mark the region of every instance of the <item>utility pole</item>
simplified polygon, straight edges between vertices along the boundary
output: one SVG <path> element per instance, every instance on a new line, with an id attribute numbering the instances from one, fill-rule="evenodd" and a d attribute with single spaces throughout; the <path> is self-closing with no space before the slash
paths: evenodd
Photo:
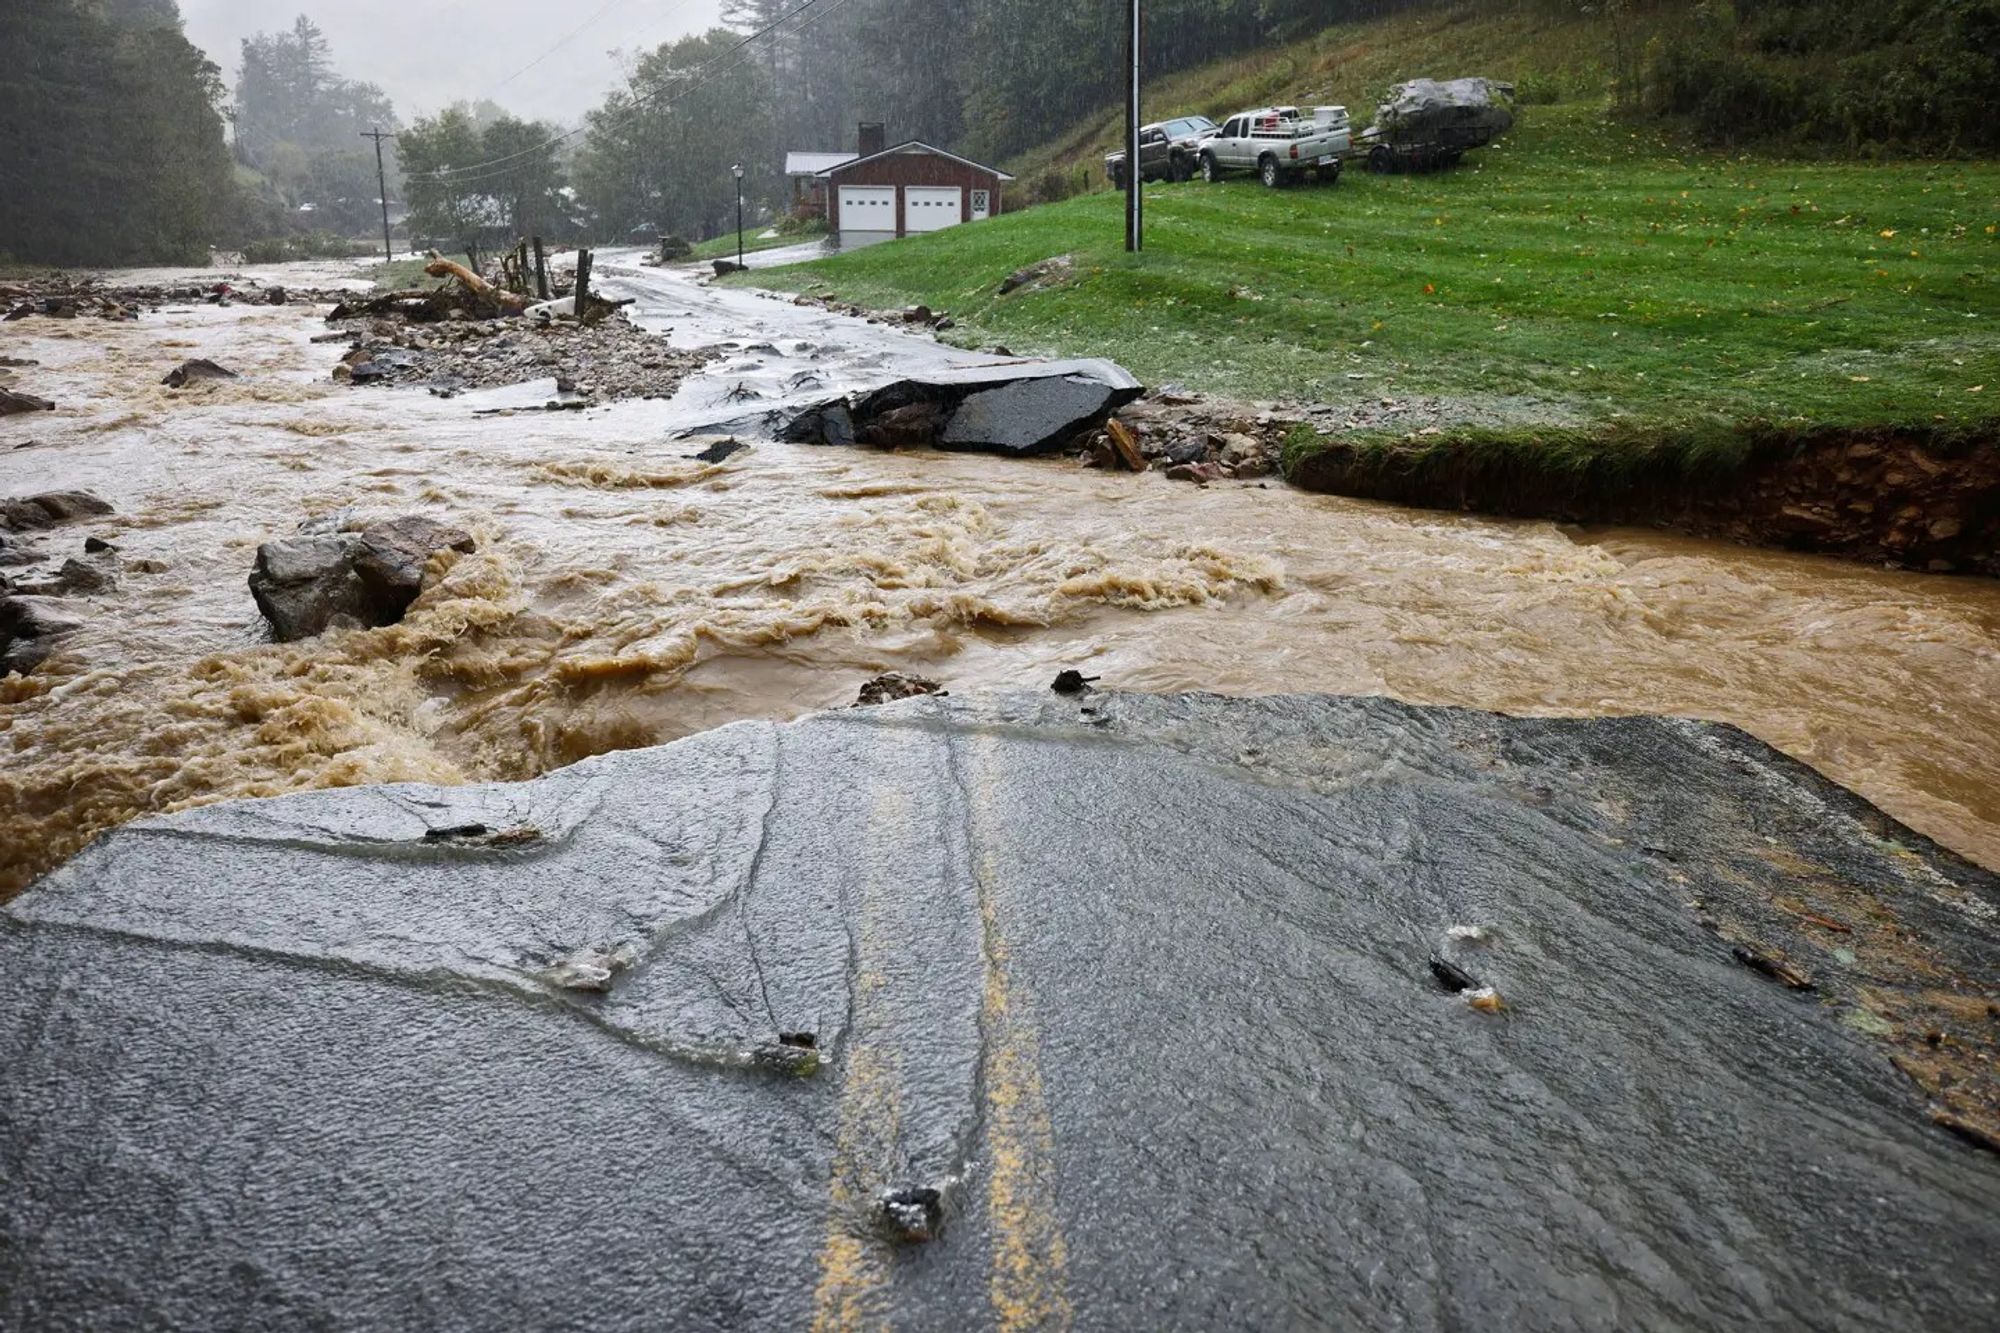
<path id="1" fill-rule="evenodd" d="M 387 203 L 386 178 L 381 142 L 386 138 L 394 138 L 395 134 L 374 128 L 359 137 L 373 138 L 377 157 L 379 201 L 381 205 L 385 251 L 385 262 L 394 263 Z"/>
<path id="2" fill-rule="evenodd" d="M 1142 165 L 1140 158 L 1141 91 L 1141 0 L 1128 0 L 1129 79 L 1126 136 L 1126 250 L 1135 253 L 1143 249 Z"/>

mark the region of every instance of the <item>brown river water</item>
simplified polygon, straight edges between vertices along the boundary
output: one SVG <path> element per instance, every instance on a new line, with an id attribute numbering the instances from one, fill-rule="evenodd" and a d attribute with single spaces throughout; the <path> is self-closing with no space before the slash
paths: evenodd
<path id="1" fill-rule="evenodd" d="M 789 716 L 851 702 L 862 680 L 891 668 L 935 676 L 955 691 L 1041 685 L 1070 665 L 1123 690 L 1362 693 L 1528 714 L 1674 713 L 1735 723 L 1860 792 L 1925 835 L 2000 868 L 2000 583 L 1886 571 L 1634 530 L 1581 531 L 1416 511 L 1239 482 L 1200 487 L 1040 461 L 761 444 L 719 466 L 685 460 L 696 446 L 669 438 L 736 385 L 775 399 L 805 365 L 827 380 L 879 378 L 904 358 L 954 358 L 940 348 L 759 297 L 707 295 L 684 278 L 623 271 L 643 319 L 689 345 L 735 334 L 739 345 L 675 404 L 629 403 L 585 413 L 474 417 L 484 398 L 341 388 L 326 377 L 341 348 L 308 343 L 324 326 L 304 307 L 169 310 L 129 324 L 33 319 L 0 327 L 0 354 L 40 359 L 19 384 L 60 402 L 59 413 L 0 421 L 0 494 L 83 487 L 112 500 L 119 514 L 50 535 L 60 555 L 94 532 L 165 568 L 87 602 L 91 624 L 34 676 L 0 681 L 0 897 L 123 820 L 222 799 L 349 783 L 522 779 L 606 750 L 663 742 L 740 718 Z M 269 645 L 244 582 L 258 543 L 349 505 L 360 517 L 418 511 L 459 522 L 480 538 L 477 554 L 455 557 L 400 627 Z M 159 375 L 186 356 L 210 355 L 246 378 L 166 391 Z"/>

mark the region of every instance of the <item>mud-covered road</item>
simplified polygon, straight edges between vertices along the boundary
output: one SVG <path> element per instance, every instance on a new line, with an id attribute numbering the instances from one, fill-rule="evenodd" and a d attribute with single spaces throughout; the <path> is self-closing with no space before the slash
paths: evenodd
<path id="1" fill-rule="evenodd" d="M 117 592 L 78 599 L 87 626 L 36 674 L 0 684 L 0 893 L 13 890 L 122 821 L 226 798 L 376 781 L 530 778 L 593 754 L 668 741 L 737 718 L 782 718 L 851 700 L 860 681 L 889 668 L 930 674 L 957 690 L 1041 682 L 1070 665 L 1129 689 L 1374 694 L 1532 714 L 1673 714 L 1733 721 L 1959 851 L 2000 866 L 2000 587 L 1984 581 L 1894 573 L 1631 530 L 1581 531 L 1402 510 L 1243 482 L 1208 486 L 1079 470 L 1065 462 L 821 449 L 760 442 L 718 466 L 692 461 L 681 428 L 969 357 L 932 341 L 605 256 L 600 273 L 644 323 L 685 346 L 724 344 L 724 354 L 670 403 L 624 403 L 579 413 L 476 416 L 483 407 L 541 401 L 547 388 L 452 398 L 334 385 L 316 311 L 301 307 L 172 308 L 134 323 L 29 319 L 0 326 L 0 353 L 41 362 L 19 381 L 60 410 L 0 421 L 0 492 L 91 489 L 116 505 L 117 516 L 62 531 L 63 543 L 100 534 L 153 572 L 128 573 Z M 270 645 L 244 584 L 258 543 L 348 508 L 360 516 L 421 512 L 469 529 L 480 550 L 452 561 L 400 627 Z M 166 390 L 160 374 L 188 356 L 211 356 L 244 378 Z"/>

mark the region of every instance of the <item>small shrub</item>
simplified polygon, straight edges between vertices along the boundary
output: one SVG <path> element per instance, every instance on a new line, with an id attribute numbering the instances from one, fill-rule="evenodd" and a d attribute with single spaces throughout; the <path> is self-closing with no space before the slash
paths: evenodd
<path id="1" fill-rule="evenodd" d="M 1725 142 L 1759 138 L 1795 138 L 1808 129 L 1812 120 L 1804 91 L 1792 77 L 1720 41 L 1669 43 L 1656 38 L 1648 47 L 1642 78 L 1641 105 L 1651 115 L 1687 117 L 1698 132 Z"/>
<path id="2" fill-rule="evenodd" d="M 1077 181 L 1064 168 L 1053 166 L 1033 177 L 1026 192 L 1027 202 L 1032 205 L 1061 202 L 1078 194 Z"/>

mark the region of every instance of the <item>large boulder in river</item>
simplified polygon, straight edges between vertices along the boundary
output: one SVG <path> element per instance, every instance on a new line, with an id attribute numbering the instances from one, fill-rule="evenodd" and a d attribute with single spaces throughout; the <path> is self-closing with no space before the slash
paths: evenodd
<path id="1" fill-rule="evenodd" d="M 350 534 L 324 534 L 292 537 L 260 545 L 249 583 L 254 600 L 278 642 L 290 642 L 320 634 L 330 628 L 355 628 L 368 624 L 369 596 L 352 564 L 358 538 Z"/>
<path id="2" fill-rule="evenodd" d="M 23 498 L 0 500 L 0 527 L 12 531 L 32 531 L 53 527 L 84 517 L 105 515 L 114 512 L 110 504 L 87 492 L 73 491 L 43 493 Z"/>
<path id="3" fill-rule="evenodd" d="M 240 378 L 236 373 L 206 358 L 195 358 L 186 361 L 168 372 L 160 382 L 167 387 L 180 388 L 191 382 L 206 380 L 222 380 Z"/>
<path id="4" fill-rule="evenodd" d="M 473 551 L 474 539 L 462 530 L 422 516 L 406 516 L 369 525 L 359 531 L 311 533 L 261 545 L 249 581 L 252 594 L 278 642 L 288 642 L 316 635 L 332 628 L 379 627 L 399 622 L 420 592 L 428 559 L 441 550 Z"/>
<path id="5" fill-rule="evenodd" d="M 1993 1328 L 2000 1319 L 2000 1157 L 1977 1146 L 1991 1066 L 2000 884 L 1736 730 L 1697 722 L 1528 720 L 1370 700 L 1040 695 L 917 699 L 602 756 L 519 786 L 353 788 L 213 807 L 126 826 L 0 911 L 0 1324 L 40 1328 L 295 1326 L 798 1328 L 878 1320 L 912 1328 Z"/>
<path id="6" fill-rule="evenodd" d="M 52 411 L 55 405 L 52 401 L 30 394 L 0 387 L 0 416 L 9 416 L 44 411 Z"/>
<path id="7" fill-rule="evenodd" d="M 470 554 L 477 548 L 474 539 L 465 531 L 422 516 L 406 516 L 370 525 L 362 531 L 353 552 L 353 567 L 369 596 L 371 618 L 382 624 L 398 622 L 420 593 L 428 561 L 435 553 L 448 549 Z"/>
<path id="8" fill-rule="evenodd" d="M 55 598 L 44 596 L 17 595 L 0 598 L 0 676 L 17 672 L 24 675 L 34 671 L 54 650 L 59 639 L 82 628 L 85 622 L 75 607 Z"/>

